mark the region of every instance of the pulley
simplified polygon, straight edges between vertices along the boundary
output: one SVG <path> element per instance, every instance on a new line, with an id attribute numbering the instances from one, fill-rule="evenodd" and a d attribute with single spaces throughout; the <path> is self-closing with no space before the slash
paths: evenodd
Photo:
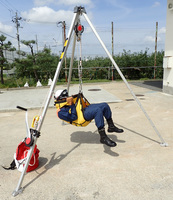
<path id="1" fill-rule="evenodd" d="M 78 22 L 75 27 L 75 32 L 77 36 L 77 41 L 80 41 L 81 40 L 81 36 L 84 30 L 84 26 L 82 25 L 80 25 L 82 24 Z"/>

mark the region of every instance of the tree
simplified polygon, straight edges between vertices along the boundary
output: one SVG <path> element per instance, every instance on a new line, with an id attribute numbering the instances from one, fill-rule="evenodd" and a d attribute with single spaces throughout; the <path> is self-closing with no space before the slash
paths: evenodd
<path id="1" fill-rule="evenodd" d="M 1 35 L 0 38 L 0 61 L 1 77 L 1 84 L 4 84 L 3 71 L 4 68 L 8 63 L 7 59 L 4 57 L 4 50 L 12 51 L 16 50 L 13 46 L 12 48 L 12 44 L 9 40 L 6 44 L 5 42 L 6 38 L 4 35 Z"/>
<path id="2" fill-rule="evenodd" d="M 38 77 L 43 83 L 46 83 L 49 78 L 53 78 L 54 76 L 59 59 L 60 58 L 56 55 L 51 54 L 51 50 L 45 47 L 43 50 L 32 56 L 33 55 L 27 55 L 27 57 L 22 59 L 16 59 L 15 65 L 17 78 L 25 77 L 30 78 L 33 82 L 33 77 L 37 81 L 35 77 L 36 72 Z M 148 49 L 144 50 L 146 51 L 134 52 L 124 50 L 123 53 L 114 56 L 115 61 L 126 78 L 131 79 L 149 78 L 153 78 L 153 68 L 152 68 L 154 61 L 154 54 L 148 54 Z M 107 79 L 108 75 L 107 67 L 111 67 L 112 64 L 109 58 L 99 57 L 93 58 L 89 57 L 82 61 L 83 72 L 83 79 Z M 74 70 L 74 68 L 78 68 L 78 62 L 77 58 L 74 58 L 73 68 L 73 72 L 72 77 L 74 78 L 78 78 L 78 70 Z M 164 53 L 163 51 L 157 53 L 157 66 L 162 66 Z M 163 70 L 161 67 L 156 69 L 156 78 L 162 78 L 163 74 Z M 62 66 L 59 76 L 59 80 L 64 79 L 65 74 L 65 70 Z M 114 68 L 114 77 L 117 79 L 121 79 L 118 73 Z M 71 59 L 67 57 L 67 68 L 69 68 Z M 33 59 L 34 55 L 35 60 L 35 64 L 34 66 Z"/>
<path id="3" fill-rule="evenodd" d="M 47 81 L 49 78 L 53 78 L 55 73 L 56 69 L 59 59 L 59 57 L 52 55 L 50 49 L 44 48 L 43 51 L 39 52 L 36 54 L 34 56 L 36 60 L 35 59 L 35 64 L 34 64 L 32 55 L 27 55 L 27 57 L 22 59 L 16 59 L 15 61 L 15 65 L 16 69 L 15 71 L 18 78 L 22 77 L 35 78 L 35 81 L 39 81 L 37 80 L 40 79 L 43 81 Z M 34 75 L 37 74 L 37 76 Z"/>
<path id="4" fill-rule="evenodd" d="M 47 48 L 44 48 L 43 51 L 38 53 L 37 56 L 37 64 L 39 67 L 39 73 L 43 81 L 44 78 L 45 81 L 49 79 L 49 78 L 53 78 L 56 70 L 56 67 L 58 63 L 59 58 L 58 57 L 51 54 L 51 50 Z"/>
<path id="5" fill-rule="evenodd" d="M 33 65 L 33 69 L 35 76 L 35 77 L 38 82 L 38 76 L 37 71 L 38 67 L 36 63 L 36 54 L 34 54 L 33 48 L 33 44 L 37 43 L 36 42 L 35 40 L 31 40 L 25 41 L 27 40 L 21 40 L 21 42 L 30 48 L 31 52 L 31 56 L 29 56 L 29 59 L 32 59 Z"/>

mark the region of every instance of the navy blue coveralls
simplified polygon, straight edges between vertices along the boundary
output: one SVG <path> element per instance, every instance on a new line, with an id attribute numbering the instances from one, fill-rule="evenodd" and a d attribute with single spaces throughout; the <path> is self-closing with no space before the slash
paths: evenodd
<path id="1" fill-rule="evenodd" d="M 102 129 L 104 126 L 104 116 L 107 120 L 111 119 L 112 115 L 109 105 L 106 103 L 100 103 L 96 104 L 91 104 L 87 107 L 85 108 L 83 113 L 84 115 L 85 120 L 89 121 L 93 119 L 95 119 L 95 123 L 98 129 Z M 59 118 L 64 120 L 67 121 L 73 121 L 77 119 L 77 115 L 75 105 L 70 105 L 72 106 L 62 107 L 58 113 Z"/>

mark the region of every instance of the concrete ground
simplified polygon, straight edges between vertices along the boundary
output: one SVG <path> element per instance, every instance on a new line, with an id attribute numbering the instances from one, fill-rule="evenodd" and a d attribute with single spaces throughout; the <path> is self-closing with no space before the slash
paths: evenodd
<path id="1" fill-rule="evenodd" d="M 37 142 L 40 153 L 39 161 L 40 165 L 36 170 L 26 174 L 22 185 L 24 192 L 13 198 L 12 193 L 17 186 L 21 173 L 17 170 L 5 170 L 0 167 L 0 199 L 5 200 L 17 199 L 22 200 L 30 199 L 35 200 L 40 200 L 44 199 L 53 200 L 116 200 L 173 200 L 173 161 L 172 157 L 173 137 L 172 118 L 173 120 L 173 96 L 165 94 L 159 91 L 130 84 L 134 92 L 138 97 L 143 106 L 157 128 L 163 139 L 169 146 L 163 148 L 160 144 L 160 139 L 138 105 L 133 99 L 129 91 L 123 82 L 112 82 L 110 83 L 88 84 L 84 86 L 87 99 L 92 101 L 97 101 L 104 96 L 103 101 L 107 101 L 111 107 L 115 124 L 119 127 L 124 129 L 124 133 L 120 134 L 112 133 L 108 134 L 111 139 L 117 142 L 117 147 L 111 148 L 99 143 L 99 136 L 95 125 L 93 121 L 86 128 L 63 124 L 56 116 L 56 110 L 53 106 L 53 101 L 48 111 L 41 131 L 41 135 Z M 29 110 L 29 122 L 31 122 L 33 117 L 40 112 L 38 108 L 41 102 L 43 94 L 47 94 L 48 88 L 36 88 L 38 89 L 2 90 L 0 96 L 0 166 L 10 166 L 14 153 L 19 142 L 26 136 L 25 123 L 25 111 L 17 111 L 16 105 L 26 106 Z M 74 85 L 72 91 L 77 87 L 79 87 Z M 87 93 L 88 89 L 93 91 Z M 28 94 L 29 90 L 33 96 Z"/>

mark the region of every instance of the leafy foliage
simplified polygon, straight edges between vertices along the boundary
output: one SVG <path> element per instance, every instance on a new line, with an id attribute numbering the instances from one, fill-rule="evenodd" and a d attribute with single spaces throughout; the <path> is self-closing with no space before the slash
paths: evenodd
<path id="1" fill-rule="evenodd" d="M 59 57 L 52 55 L 50 49 L 45 48 L 43 51 L 38 53 L 34 55 L 28 55 L 26 59 L 17 59 L 15 63 L 16 69 L 17 77 L 34 77 L 36 82 L 38 79 L 45 83 L 46 81 L 54 76 L 59 59 Z M 122 54 L 117 54 L 119 55 L 114 56 L 115 61 L 120 68 L 122 72 L 127 79 L 136 79 L 147 78 L 149 79 L 153 78 L 154 70 L 154 53 L 148 56 L 147 49 L 145 52 L 133 53 L 129 51 L 124 50 Z M 82 61 L 83 71 L 83 75 L 84 80 L 86 78 L 90 80 L 95 79 L 110 79 L 110 74 L 112 71 L 112 64 L 109 58 L 100 57 L 90 58 L 90 57 Z M 73 70 L 72 78 L 77 79 L 78 77 L 78 63 L 77 59 L 74 59 Z M 163 60 L 164 52 L 157 52 L 157 66 L 162 66 L 163 64 Z M 156 69 L 156 78 L 162 78 L 163 74 L 163 70 L 161 67 Z M 60 72 L 59 79 L 64 79 L 65 75 L 65 64 L 63 63 L 62 69 Z M 118 73 L 114 68 L 113 73 L 114 79 L 121 79 Z M 68 69 L 70 65 L 70 58 L 66 58 L 66 68 Z"/>
<path id="2" fill-rule="evenodd" d="M 152 79 L 154 76 L 154 60 L 155 54 L 153 53 L 149 55 L 147 53 L 148 49 L 146 49 L 145 52 L 133 53 L 132 53 L 129 51 L 124 50 L 123 53 L 116 56 L 114 58 L 116 62 L 122 71 L 125 77 L 129 79 L 134 79 L 147 78 Z M 162 50 L 161 52 L 157 52 L 157 61 L 156 65 L 161 67 L 163 64 L 163 59 L 164 53 Z M 163 69 L 161 68 L 157 68 L 156 71 L 157 72 L 156 77 L 158 78 L 162 78 L 163 76 Z M 119 78 L 119 76 L 115 71 L 115 77 Z"/>
<path id="3" fill-rule="evenodd" d="M 34 53 L 34 46 L 36 42 L 33 40 L 26 41 L 25 40 L 21 41 L 21 42 L 30 48 L 31 54 L 27 56 L 25 53 L 26 58 L 21 58 L 15 59 L 13 65 L 15 68 L 15 78 L 22 84 L 27 81 L 34 84 L 39 80 L 44 84 L 45 83 L 46 85 L 49 78 L 53 79 L 59 60 L 58 56 L 52 54 L 50 49 L 45 48 L 41 51 Z M 154 71 L 154 53 L 148 55 L 148 48 L 144 52 L 143 51 L 131 53 L 131 51 L 122 50 L 123 52 L 113 57 L 115 61 L 124 75 L 128 79 L 152 79 L 155 71 L 156 78 L 163 78 L 163 67 L 162 69 L 164 52 L 157 52 L 157 66 L 161 66 Z M 118 73 L 114 68 L 112 70 L 112 64 L 109 58 L 101 57 L 96 57 L 94 58 L 88 57 L 83 59 L 82 64 L 83 69 L 82 74 L 83 80 L 112 79 L 112 75 L 115 80 L 121 79 Z M 0 37 L 0 59 L 1 73 L 5 67 L 10 66 L 6 59 L 3 55 L 3 50 L 6 49 L 10 51 L 14 50 L 11 46 L 11 42 L 5 43 L 6 37 L 2 35 Z M 59 81 L 64 80 L 70 66 L 70 58 L 66 58 L 66 70 L 65 67 L 65 61 L 59 75 Z M 74 59 L 72 75 L 72 80 L 78 80 L 78 61 L 75 57 Z M 24 52 L 18 52 L 22 55 L 24 55 Z M 2 84 L 2 82 L 2 75 L 1 80 Z"/>
<path id="4" fill-rule="evenodd" d="M 4 56 L 4 52 L 3 52 L 4 50 L 13 51 L 16 49 L 12 47 L 12 44 L 9 40 L 6 44 L 5 42 L 6 38 L 4 35 L 1 35 L 0 38 L 0 61 L 1 77 L 1 84 L 4 84 L 3 71 L 3 69 L 9 66 L 9 65 L 6 58 Z"/>

